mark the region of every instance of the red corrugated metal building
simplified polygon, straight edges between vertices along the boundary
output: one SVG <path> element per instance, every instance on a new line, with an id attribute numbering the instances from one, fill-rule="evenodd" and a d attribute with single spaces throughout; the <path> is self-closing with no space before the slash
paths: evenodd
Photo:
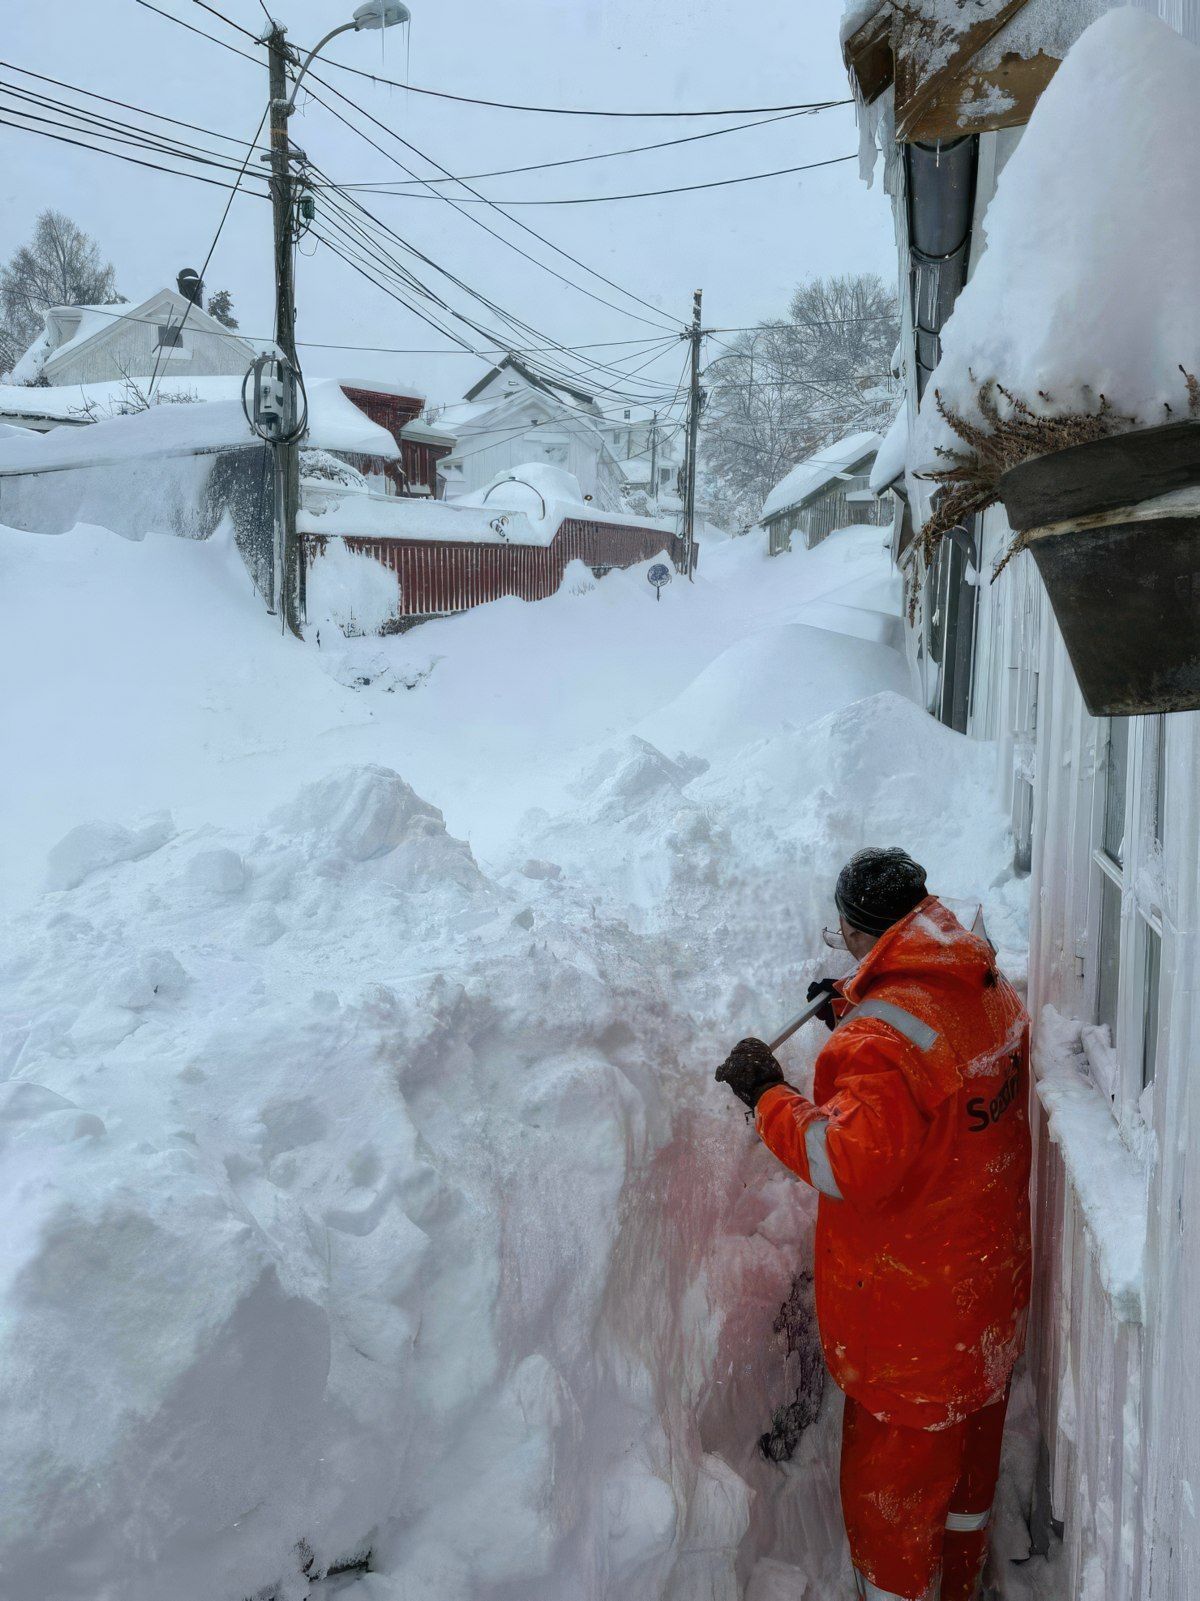
<path id="1" fill-rule="evenodd" d="M 568 562 L 579 559 L 597 574 L 647 561 L 665 550 L 678 571 L 684 562 L 685 542 L 670 529 L 645 523 L 566 517 L 548 544 L 466 539 L 447 540 L 363 535 L 305 534 L 303 540 L 307 572 L 320 559 L 331 537 L 343 537 L 348 550 L 370 556 L 396 574 L 400 595 L 398 627 L 463 611 L 509 594 L 532 602 L 556 593 Z"/>
<path id="2" fill-rule="evenodd" d="M 420 415 L 425 403 L 422 396 L 342 383 L 342 393 L 373 421 L 392 435 L 402 455 L 399 462 L 347 453 L 340 453 L 368 476 L 382 476 L 397 496 L 437 497 L 440 489 L 435 465 L 453 449 L 454 439 L 420 422 Z"/>

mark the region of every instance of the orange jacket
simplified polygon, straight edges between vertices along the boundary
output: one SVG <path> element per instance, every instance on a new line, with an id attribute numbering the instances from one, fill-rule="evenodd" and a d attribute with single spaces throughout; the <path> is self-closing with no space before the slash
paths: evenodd
<path id="1" fill-rule="evenodd" d="M 821 1191 L 816 1238 L 817 1314 L 826 1361 L 838 1385 L 880 1419 L 922 1428 L 945 1427 L 1000 1397 L 1023 1346 L 1030 1287 L 1028 1018 L 1012 986 L 998 973 L 989 944 L 969 933 L 932 897 L 885 933 L 842 988 L 848 1007 L 816 1063 L 813 1102 L 784 1084 L 771 1088 L 757 1102 L 756 1124 L 762 1140 L 787 1167 Z"/>

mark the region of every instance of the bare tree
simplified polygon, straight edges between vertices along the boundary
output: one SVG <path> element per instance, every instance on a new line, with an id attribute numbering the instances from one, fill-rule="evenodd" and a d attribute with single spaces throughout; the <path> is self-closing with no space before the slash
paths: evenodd
<path id="1" fill-rule="evenodd" d="M 786 317 L 733 336 L 705 371 L 708 396 L 704 417 L 704 469 L 708 502 L 728 526 L 755 519 L 768 492 L 795 464 L 828 443 L 859 429 L 886 428 L 899 400 L 892 394 L 891 361 L 898 334 L 897 298 L 875 274 L 860 274 L 808 280 L 795 290 Z"/>
<path id="2" fill-rule="evenodd" d="M 41 331 L 44 311 L 58 305 L 113 304 L 123 299 L 116 293 L 114 266 L 101 260 L 98 244 L 64 214 L 48 209 L 39 214 L 31 243 L 20 247 L 0 270 L 0 303 L 4 329 L 11 343 L 23 351 Z"/>

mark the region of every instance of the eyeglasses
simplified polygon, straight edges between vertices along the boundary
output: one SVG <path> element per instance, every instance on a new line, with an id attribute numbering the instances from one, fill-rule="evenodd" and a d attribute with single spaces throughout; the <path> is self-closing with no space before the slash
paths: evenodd
<path id="1" fill-rule="evenodd" d="M 849 950 L 846 941 L 840 929 L 832 929 L 826 926 L 822 931 L 822 940 L 829 948 L 839 950 Z"/>

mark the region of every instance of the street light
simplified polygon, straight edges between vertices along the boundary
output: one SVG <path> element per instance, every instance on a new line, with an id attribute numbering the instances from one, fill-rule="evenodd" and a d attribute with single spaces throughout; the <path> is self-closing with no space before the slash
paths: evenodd
<path id="1" fill-rule="evenodd" d="M 327 43 L 344 32 L 351 31 L 376 31 L 411 21 L 411 14 L 407 6 L 399 0 L 367 0 L 356 8 L 351 21 L 337 26 L 321 38 L 305 59 L 296 80 L 292 95 L 287 104 L 288 115 L 292 112 L 300 83 L 312 62 Z"/>

